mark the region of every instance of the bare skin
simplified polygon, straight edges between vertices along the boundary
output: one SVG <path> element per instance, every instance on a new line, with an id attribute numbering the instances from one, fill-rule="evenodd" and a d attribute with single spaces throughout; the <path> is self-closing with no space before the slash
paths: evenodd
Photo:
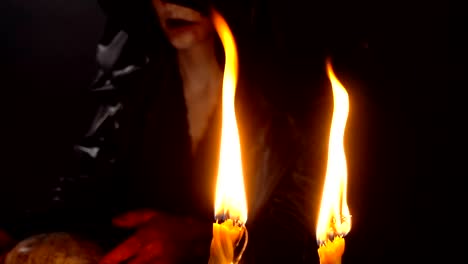
<path id="1" fill-rule="evenodd" d="M 160 23 L 170 43 L 176 48 L 180 72 L 182 79 L 185 99 L 187 110 L 187 116 L 192 144 L 192 153 L 195 153 L 201 139 L 206 132 L 210 119 L 214 112 L 218 103 L 221 90 L 223 72 L 217 61 L 214 50 L 214 40 L 215 32 L 213 26 L 209 17 L 203 16 L 197 11 L 184 7 L 164 2 L 160 0 L 154 0 L 153 3 L 159 17 Z M 173 26 L 174 19 L 182 20 L 182 25 Z"/>
<path id="2" fill-rule="evenodd" d="M 182 50 L 178 51 L 178 57 L 180 70 L 182 78 L 187 111 L 187 115 L 189 126 L 189 131 L 192 141 L 192 152 L 195 152 L 199 143 L 207 129 L 209 121 L 215 110 L 218 104 L 221 91 L 223 73 L 216 60 L 215 55 L 211 46 L 212 40 L 207 43 L 201 43 L 197 46 L 193 47 L 189 50 Z"/>

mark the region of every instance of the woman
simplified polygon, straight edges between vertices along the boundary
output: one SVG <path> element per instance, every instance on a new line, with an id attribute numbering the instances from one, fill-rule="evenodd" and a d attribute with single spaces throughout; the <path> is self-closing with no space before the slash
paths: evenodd
<path id="1" fill-rule="evenodd" d="M 213 218 L 213 205 L 220 134 L 220 101 L 223 72 L 223 51 L 209 16 L 210 4 L 204 1 L 171 1 L 153 0 L 151 10 L 141 2 L 141 9 L 132 9 L 111 1 L 102 3 L 110 18 L 104 37 L 98 48 L 97 58 L 101 69 L 93 88 L 98 111 L 88 133 L 76 150 L 80 157 L 80 177 L 63 178 L 55 196 L 56 219 L 51 230 L 56 229 L 58 222 L 69 223 L 61 229 L 90 233 L 107 247 L 115 247 L 101 260 L 102 264 L 121 263 L 130 259 L 135 263 L 207 263 Z M 260 59 L 244 49 L 243 38 L 237 38 L 240 51 L 240 79 L 236 96 L 236 107 L 240 132 L 249 211 L 249 247 L 244 257 L 245 263 L 300 263 L 314 247 L 309 230 L 310 222 L 306 214 L 308 196 L 304 194 L 308 183 L 299 166 L 301 151 L 299 139 L 290 117 L 274 108 L 264 95 L 278 80 L 272 78 L 272 69 L 265 69 L 265 64 L 258 64 Z M 114 229 L 106 227 L 107 219 L 117 215 L 112 222 L 117 227 L 130 228 L 131 233 L 117 234 Z M 235 34 L 243 29 L 232 23 Z M 156 17 L 144 15 L 149 10 L 155 13 Z M 65 211 L 72 216 L 64 219 Z M 251 56 L 252 61 L 244 59 Z"/>

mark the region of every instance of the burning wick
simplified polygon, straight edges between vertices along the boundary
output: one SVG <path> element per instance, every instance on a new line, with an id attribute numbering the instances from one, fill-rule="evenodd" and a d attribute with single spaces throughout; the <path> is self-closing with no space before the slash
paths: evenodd
<path id="1" fill-rule="evenodd" d="M 347 193 L 347 168 L 346 157 L 344 149 L 344 135 L 349 109 L 349 101 L 347 91 L 334 74 L 330 61 L 327 61 L 327 73 L 330 80 L 333 92 L 334 103 L 334 107 L 330 133 L 328 155 L 327 167 L 318 220 L 316 231 L 317 241 L 319 247 L 318 252 L 321 264 L 340 264 L 345 247 L 345 243 L 344 236 L 351 230 L 351 215 L 346 201 Z"/>
<path id="2" fill-rule="evenodd" d="M 221 39 L 225 52 L 225 67 L 223 79 L 222 102 L 222 127 L 221 134 L 220 155 L 216 187 L 215 204 L 215 214 L 216 223 L 213 224 L 213 237 L 211 245 L 209 264 L 230 264 L 239 262 L 247 245 L 248 237 L 247 230 L 245 226 L 247 218 L 247 205 L 244 184 L 239 134 L 236 119 L 234 103 L 237 80 L 238 66 L 236 45 L 232 34 L 226 22 L 220 14 L 213 10 L 213 19 L 215 28 Z M 243 242 L 242 246 L 239 245 Z"/>

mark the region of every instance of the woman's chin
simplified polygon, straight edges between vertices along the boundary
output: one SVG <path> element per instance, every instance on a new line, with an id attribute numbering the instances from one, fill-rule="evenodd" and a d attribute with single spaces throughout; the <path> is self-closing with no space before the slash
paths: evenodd
<path id="1" fill-rule="evenodd" d="M 181 50 L 188 49 L 194 46 L 197 42 L 191 33 L 187 32 L 185 33 L 180 33 L 174 36 L 171 36 L 169 39 L 173 47 L 177 49 L 177 50 Z"/>

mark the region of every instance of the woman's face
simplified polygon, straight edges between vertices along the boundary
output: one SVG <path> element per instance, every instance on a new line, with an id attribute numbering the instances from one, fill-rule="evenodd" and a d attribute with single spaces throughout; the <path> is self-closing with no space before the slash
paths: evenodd
<path id="1" fill-rule="evenodd" d="M 160 0 L 152 0 L 158 16 L 160 24 L 165 34 L 172 45 L 177 49 L 186 49 L 191 47 L 210 38 L 214 32 L 214 30 L 210 18 L 201 14 L 201 13 L 190 8 Z"/>

